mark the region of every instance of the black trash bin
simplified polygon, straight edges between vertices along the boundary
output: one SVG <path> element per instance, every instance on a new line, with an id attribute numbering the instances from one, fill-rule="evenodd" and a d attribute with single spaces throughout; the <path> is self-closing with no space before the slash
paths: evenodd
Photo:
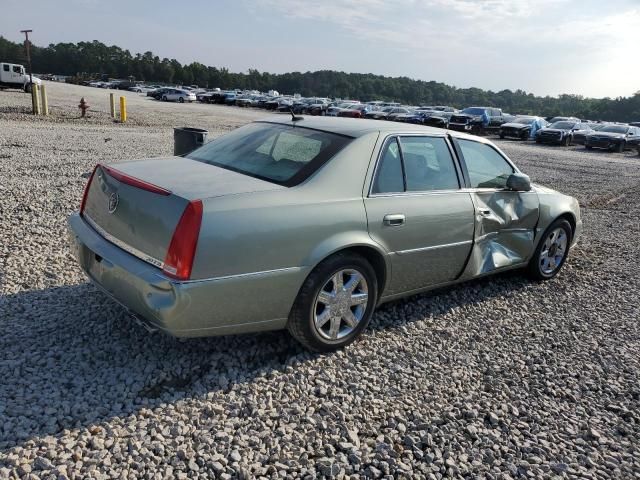
<path id="1" fill-rule="evenodd" d="M 181 127 L 179 128 L 174 128 L 174 156 L 180 156 L 185 155 L 199 147 L 205 143 L 207 137 L 208 131 L 203 129 L 187 127 Z"/>

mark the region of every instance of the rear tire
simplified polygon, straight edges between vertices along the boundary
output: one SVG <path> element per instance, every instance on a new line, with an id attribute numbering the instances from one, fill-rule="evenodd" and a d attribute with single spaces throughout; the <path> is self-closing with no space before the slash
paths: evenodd
<path id="1" fill-rule="evenodd" d="M 585 147 L 587 150 L 591 150 L 593 147 L 589 145 L 585 145 Z"/>
<path id="2" fill-rule="evenodd" d="M 570 224 L 567 220 L 560 218 L 553 222 L 547 229 L 542 236 L 527 267 L 528 273 L 530 277 L 536 280 L 549 280 L 558 274 L 564 264 L 569 253 L 573 232 Z"/>
<path id="3" fill-rule="evenodd" d="M 344 252 L 333 255 L 322 262 L 310 273 L 300 290 L 290 313 L 287 328 L 291 335 L 307 349 L 316 352 L 326 352 L 342 348 L 353 342 L 367 326 L 377 303 L 378 291 L 377 278 L 371 265 L 362 257 L 352 253 Z"/>
<path id="4" fill-rule="evenodd" d="M 529 132 L 524 132 L 520 134 L 520 138 L 523 142 L 524 141 L 528 140 L 529 136 Z"/>
<path id="5" fill-rule="evenodd" d="M 504 139 L 505 138 L 505 134 L 501 132 L 499 135 L 500 139 Z"/>

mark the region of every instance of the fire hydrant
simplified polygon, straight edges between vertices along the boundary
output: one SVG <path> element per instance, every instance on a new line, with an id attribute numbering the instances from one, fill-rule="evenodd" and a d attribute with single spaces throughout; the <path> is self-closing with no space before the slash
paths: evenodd
<path id="1" fill-rule="evenodd" d="M 80 108 L 81 112 L 81 116 L 83 119 L 86 115 L 86 111 L 89 109 L 89 105 L 86 102 L 84 98 L 85 97 L 82 97 L 78 106 Z"/>

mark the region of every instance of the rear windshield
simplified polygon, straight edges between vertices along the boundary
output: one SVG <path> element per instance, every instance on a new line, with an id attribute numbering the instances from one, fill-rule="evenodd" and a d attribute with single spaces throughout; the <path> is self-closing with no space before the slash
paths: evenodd
<path id="1" fill-rule="evenodd" d="M 206 144 L 185 156 L 189 158 L 285 186 L 293 186 L 301 183 L 349 143 L 352 139 L 346 136 L 295 126 L 257 122 L 242 127 L 207 144 Z"/>

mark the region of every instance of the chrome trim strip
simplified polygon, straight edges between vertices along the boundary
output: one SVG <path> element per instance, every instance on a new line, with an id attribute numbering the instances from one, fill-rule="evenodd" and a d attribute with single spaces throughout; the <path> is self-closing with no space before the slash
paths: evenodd
<path id="1" fill-rule="evenodd" d="M 424 196 L 437 195 L 454 194 L 458 194 L 471 193 L 470 189 L 448 189 L 446 190 L 417 191 L 400 192 L 386 193 L 374 193 L 369 196 L 369 198 L 388 197 L 405 197 Z"/>
<path id="2" fill-rule="evenodd" d="M 229 275 L 225 276 L 205 278 L 206 279 L 197 279 L 181 281 L 173 280 L 169 280 L 173 284 L 189 284 L 203 282 L 207 282 L 227 280 L 249 277 L 267 275 L 277 273 L 300 271 L 302 271 L 304 267 L 288 267 L 263 271 Z"/>
<path id="3" fill-rule="evenodd" d="M 130 254 L 145 262 L 161 269 L 164 267 L 164 262 L 154 258 L 118 239 L 107 232 L 85 213 L 84 212 L 81 216 L 96 232 L 108 241 Z"/>
<path id="4" fill-rule="evenodd" d="M 396 254 L 401 255 L 420 252 L 435 250 L 446 248 L 461 246 L 470 244 L 474 241 L 470 240 L 465 241 L 457 242 L 452 243 L 420 248 L 404 250 L 393 252 Z"/>

